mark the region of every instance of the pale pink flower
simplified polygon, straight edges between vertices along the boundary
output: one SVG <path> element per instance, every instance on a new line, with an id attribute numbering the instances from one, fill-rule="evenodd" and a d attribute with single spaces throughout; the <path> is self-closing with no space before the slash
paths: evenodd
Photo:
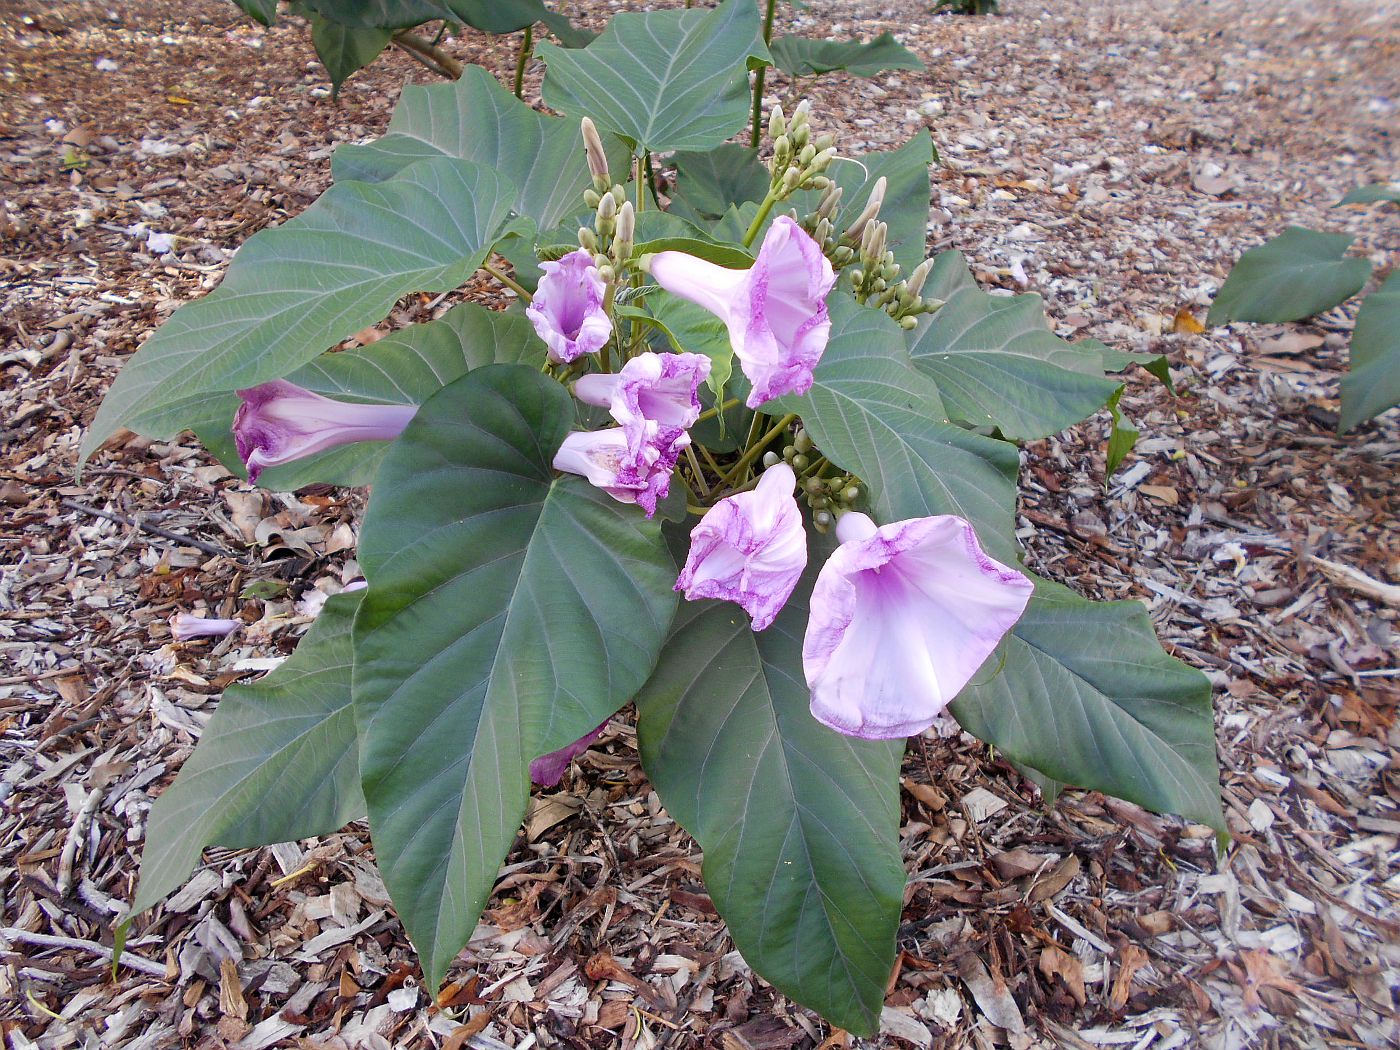
<path id="1" fill-rule="evenodd" d="M 244 623 L 237 619 L 227 619 L 209 618 L 187 613 L 177 613 L 170 620 L 171 635 L 178 641 L 186 641 L 199 637 L 223 637 L 243 627 Z"/>
<path id="2" fill-rule="evenodd" d="M 811 712 L 819 721 L 845 734 L 870 739 L 905 737 L 926 730 L 969 681 L 1022 614 L 1034 587 L 1022 574 L 986 556 L 969 522 L 949 515 L 909 519 L 877 527 L 865 514 L 847 513 L 840 518 L 836 531 L 841 544 L 820 570 L 811 598 L 809 620 L 803 646 L 804 673 L 811 692 Z"/>
<path id="3" fill-rule="evenodd" d="M 650 443 L 643 445 L 638 456 L 632 453 L 625 430 L 621 426 L 593 432 L 572 432 L 564 440 L 553 461 L 554 469 L 581 475 L 619 501 L 641 505 L 649 518 L 654 515 L 658 501 L 667 495 L 677 456 L 684 446 L 676 445 L 663 455 L 661 449 Z"/>
<path id="4" fill-rule="evenodd" d="M 556 261 L 546 261 L 539 264 L 544 273 L 526 313 L 536 332 L 547 345 L 549 359 L 557 364 L 571 362 L 584 355 L 600 350 L 611 336 L 612 324 L 604 308 L 606 286 L 589 252 L 580 248 Z"/>
<path id="5" fill-rule="evenodd" d="M 590 745 L 599 738 L 607 725 L 606 721 L 595 729 L 578 740 L 558 750 L 536 758 L 530 763 L 529 774 L 532 782 L 544 787 L 553 787 L 558 785 L 573 759 L 587 751 Z"/>
<path id="6" fill-rule="evenodd" d="M 797 479 L 791 467 L 782 462 L 766 469 L 755 489 L 724 498 L 709 510 L 691 532 L 691 549 L 675 586 L 689 600 L 708 598 L 735 601 L 751 615 L 753 631 L 763 630 L 773 622 L 799 580 L 807 562 L 806 534 L 793 492 Z"/>
<path id="7" fill-rule="evenodd" d="M 698 389 L 708 376 L 711 365 L 710 358 L 698 354 L 644 353 L 625 364 L 620 372 L 613 374 L 595 373 L 579 378 L 574 387 L 576 396 L 586 403 L 609 408 L 611 415 L 623 428 L 633 458 L 644 458 L 646 445 L 653 446 L 662 460 L 668 460 L 673 467 L 679 455 L 691 442 L 685 431 L 695 423 L 701 410 Z"/>
<path id="8" fill-rule="evenodd" d="M 832 267 L 815 240 L 791 218 L 783 215 L 772 222 L 753 265 L 745 270 L 730 269 L 679 251 L 663 251 L 650 260 L 650 274 L 663 288 L 712 312 L 726 323 L 732 348 L 753 387 L 746 401 L 751 409 L 789 393 L 803 394 L 812 386 L 814 369 L 827 346 L 831 325 L 825 300 L 836 280 Z"/>
<path id="9" fill-rule="evenodd" d="M 415 405 L 352 404 L 327 398 L 285 380 L 276 380 L 236 392 L 242 400 L 234 418 L 233 433 L 239 455 L 254 483 L 265 468 L 282 465 L 343 444 L 373 440 L 394 440 L 418 411 Z"/>

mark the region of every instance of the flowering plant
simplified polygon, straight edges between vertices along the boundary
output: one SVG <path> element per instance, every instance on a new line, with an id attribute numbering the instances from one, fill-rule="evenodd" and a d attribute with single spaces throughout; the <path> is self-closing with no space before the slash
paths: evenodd
<path id="1" fill-rule="evenodd" d="M 120 426 L 165 438 L 191 428 L 227 463 L 243 462 L 261 486 L 374 483 L 358 546 L 367 588 L 331 598 L 292 658 L 257 684 L 229 689 L 191 758 L 153 806 L 133 913 L 150 906 L 185 879 L 205 844 L 245 846 L 321 834 L 368 815 L 378 863 L 430 981 L 439 982 L 470 935 L 524 814 L 531 782 L 554 783 L 614 712 L 635 702 L 642 762 L 665 806 L 704 848 L 704 878 L 740 952 L 774 985 L 852 1032 L 875 1029 L 904 898 L 897 781 L 905 740 L 945 714 L 1007 755 L 1049 795 L 1070 782 L 1221 827 L 1208 683 L 1160 649 L 1139 603 L 1090 603 L 1022 567 L 1015 526 L 1016 445 L 1074 424 L 1115 399 L 1131 355 L 1059 340 L 1043 322 L 1038 298 L 983 294 L 957 252 L 924 259 L 930 138 L 849 160 L 811 126 L 807 107 L 773 112 L 763 153 L 724 142 L 745 125 L 748 67 L 769 61 L 753 3 L 731 0 L 714 9 L 621 15 L 584 51 L 541 46 L 550 116 L 530 110 L 477 69 L 453 84 L 407 89 L 385 137 L 336 151 L 334 185 L 302 215 L 250 239 L 215 292 L 177 312 L 122 370 L 85 440 L 88 457 Z M 364 348 L 326 353 L 413 291 L 448 292 L 482 270 L 516 298 L 500 312 L 467 302 Z"/>

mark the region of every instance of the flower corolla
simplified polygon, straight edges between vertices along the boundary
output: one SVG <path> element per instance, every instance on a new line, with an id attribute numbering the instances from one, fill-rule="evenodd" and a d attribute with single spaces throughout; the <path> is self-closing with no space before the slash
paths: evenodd
<path id="1" fill-rule="evenodd" d="M 735 601 L 752 617 L 752 630 L 763 630 L 773 622 L 798 582 L 807 563 L 806 537 L 799 508 L 793 494 L 797 476 L 789 465 L 779 462 L 765 471 L 755 489 L 730 495 L 714 505 L 692 531 L 688 558 L 674 588 L 691 600 L 707 598 Z"/>
<path id="2" fill-rule="evenodd" d="M 957 516 L 945 515 L 908 519 L 878 527 L 863 513 L 846 513 L 836 524 L 841 544 L 820 570 L 813 590 L 802 655 L 814 718 L 840 732 L 869 739 L 905 737 L 926 730 L 964 687 L 1020 617 L 1034 589 L 1029 579 L 985 555 L 970 524 Z"/>
<path id="3" fill-rule="evenodd" d="M 586 354 L 600 350 L 611 336 L 612 324 L 604 308 L 606 285 L 590 253 L 580 248 L 555 261 L 544 261 L 539 264 L 544 273 L 526 313 L 536 332 L 547 345 L 549 359 L 556 364 L 569 363 Z"/>
<path id="4" fill-rule="evenodd" d="M 733 350 L 752 388 L 746 403 L 751 409 L 789 393 L 803 394 L 812 386 L 814 369 L 827 346 L 831 325 L 825 300 L 835 282 L 834 270 L 815 240 L 793 219 L 783 215 L 772 222 L 753 265 L 747 269 L 730 269 L 679 251 L 663 251 L 650 258 L 649 271 L 661 287 L 712 312 L 725 323 Z"/>

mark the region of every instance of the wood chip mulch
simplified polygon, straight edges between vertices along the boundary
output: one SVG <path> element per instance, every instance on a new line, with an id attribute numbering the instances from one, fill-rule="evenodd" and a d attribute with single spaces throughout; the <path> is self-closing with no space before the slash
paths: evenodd
<path id="1" fill-rule="evenodd" d="M 324 489 L 287 497 L 247 490 L 189 441 L 116 441 L 74 482 L 78 436 L 122 360 L 178 305 L 208 291 L 249 234 L 303 210 L 327 185 L 332 147 L 382 133 L 402 82 L 429 77 L 404 54 L 388 55 L 332 101 L 301 24 L 258 28 L 223 0 L 8 3 L 0 20 L 0 985 L 0 1026 L 10 1047 L 371 1047 L 1044 1047 L 1385 1047 L 1400 1041 L 1400 778 L 1397 763 L 1400 412 L 1339 438 L 1333 431 L 1354 301 L 1305 325 L 1200 329 L 1210 297 L 1239 253 L 1292 223 L 1353 233 L 1382 276 L 1400 254 L 1400 209 L 1329 207 L 1352 185 L 1400 177 L 1400 8 L 1394 0 L 1004 2 L 1002 19 L 934 17 L 916 0 L 814 0 L 804 9 L 780 5 L 780 29 L 838 36 L 891 30 L 929 63 L 927 73 L 770 83 L 775 102 L 811 95 L 815 120 L 851 152 L 890 147 L 929 126 L 940 149 L 930 246 L 963 250 L 986 286 L 1040 292 L 1058 332 L 1169 356 L 1177 394 L 1137 374 L 1122 403 L 1144 437 L 1121 471 L 1104 478 L 1104 418 L 1026 449 L 1020 529 L 1034 569 L 1094 597 L 1144 600 L 1167 647 L 1215 682 L 1224 795 L 1234 842 L 1218 860 L 1208 831 L 1092 793 L 1070 791 L 1049 811 L 1010 767 L 968 736 L 917 740 L 906 759 L 903 840 L 911 883 L 880 1038 L 853 1041 L 776 995 L 735 953 L 699 879 L 699 851 L 664 812 L 637 764 L 634 731 L 625 712 L 555 791 L 538 796 L 477 934 L 436 998 L 421 977 L 374 867 L 365 826 L 319 840 L 247 851 L 211 850 L 189 884 L 137 923 L 115 982 L 108 978 L 112 923 L 132 891 L 148 806 L 191 751 L 222 688 L 285 657 L 327 596 L 352 578 L 359 495 Z M 247 626 L 227 640 L 173 643 L 166 620 L 177 610 L 240 617 Z M 516 42 L 470 35 L 450 48 L 508 78 Z M 412 297 L 380 330 L 427 318 L 450 304 Z"/>

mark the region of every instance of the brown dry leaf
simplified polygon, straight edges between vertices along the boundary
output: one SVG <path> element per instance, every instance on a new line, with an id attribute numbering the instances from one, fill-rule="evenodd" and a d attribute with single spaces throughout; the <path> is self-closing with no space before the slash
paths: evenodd
<path id="1" fill-rule="evenodd" d="M 248 1006 L 244 996 L 236 962 L 230 958 L 224 958 L 220 964 L 219 1008 L 224 1015 L 245 1022 L 248 1012 Z"/>
<path id="2" fill-rule="evenodd" d="M 1062 891 L 1079 872 L 1080 863 L 1077 857 L 1072 854 L 1067 856 L 1048 874 L 1035 882 L 1029 894 L 1030 903 L 1038 903 L 1052 898 Z"/>
<path id="3" fill-rule="evenodd" d="M 1055 858 L 1049 855 L 1034 853 L 1024 848 L 1019 847 L 1003 852 L 991 858 L 991 864 L 1001 879 L 1010 880 L 1033 874 L 1041 870 Z"/>
<path id="4" fill-rule="evenodd" d="M 1134 978 L 1141 969 L 1148 965 L 1149 958 L 1146 952 L 1136 945 L 1128 944 L 1120 949 L 1117 970 L 1109 996 L 1109 1002 L 1114 1011 L 1122 1011 L 1131 993 L 1131 986 Z"/>
<path id="5" fill-rule="evenodd" d="M 1083 975 L 1083 966 L 1079 959 L 1057 947 L 1052 946 L 1044 948 L 1038 959 L 1038 969 L 1047 980 L 1058 977 L 1079 1005 L 1084 1006 L 1086 1002 L 1086 993 Z"/>
<path id="6" fill-rule="evenodd" d="M 1321 333 L 1290 329 L 1271 336 L 1262 337 L 1252 342 L 1252 352 L 1269 356 L 1284 356 L 1300 354 L 1323 345 L 1326 339 Z"/>
<path id="7" fill-rule="evenodd" d="M 535 842 L 548 830 L 577 814 L 582 806 L 582 800 L 572 795 L 562 793 L 548 796 L 537 796 L 531 798 L 524 823 L 524 828 L 528 842 Z"/>
<path id="8" fill-rule="evenodd" d="M 473 1016 L 469 1020 L 452 1031 L 443 1043 L 442 1050 L 461 1050 L 472 1037 L 482 1032 L 490 1023 L 493 1015 L 489 1009 L 484 1009 L 479 1013 Z"/>
<path id="9" fill-rule="evenodd" d="M 996 1026 L 1014 1034 L 1023 1034 L 1025 1030 L 1024 1021 L 1016 1002 L 1007 989 L 1005 981 L 999 973 L 991 974 L 978 956 L 968 954 L 959 961 L 959 975 L 971 993 L 979 1009 Z"/>
<path id="10" fill-rule="evenodd" d="M 902 783 L 905 789 L 933 812 L 941 811 L 946 805 L 949 797 L 935 785 L 919 783 L 908 778 L 903 778 Z"/>
<path id="11" fill-rule="evenodd" d="M 1260 1009 L 1263 1005 L 1259 993 L 1264 989 L 1273 988 L 1290 995 L 1298 995 L 1304 991 L 1302 986 L 1288 978 L 1280 969 L 1281 959 L 1266 949 L 1261 948 L 1243 951 L 1238 958 L 1243 968 L 1230 963 L 1230 969 L 1241 989 L 1244 1006 L 1251 1011 Z"/>
<path id="12" fill-rule="evenodd" d="M 1151 498 L 1171 506 L 1176 506 L 1179 502 L 1179 492 L 1174 486 L 1167 486 L 1144 484 L 1137 487 L 1139 491 Z"/>

